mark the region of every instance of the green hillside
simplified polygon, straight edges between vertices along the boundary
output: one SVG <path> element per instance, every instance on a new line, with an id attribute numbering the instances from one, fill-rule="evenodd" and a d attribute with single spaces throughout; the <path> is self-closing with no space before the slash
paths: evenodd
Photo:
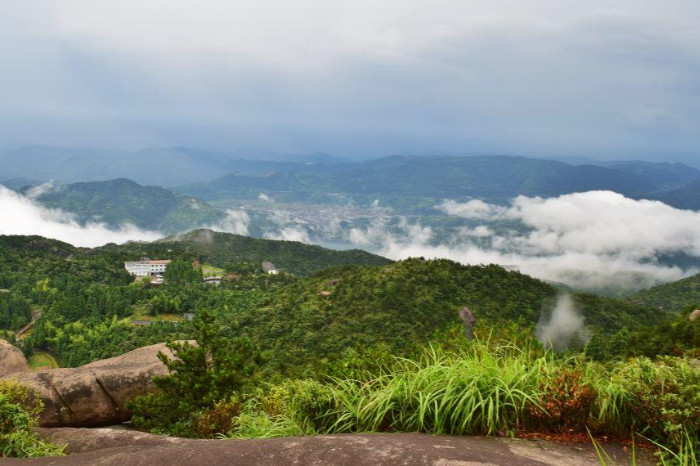
<path id="1" fill-rule="evenodd" d="M 337 358 L 345 349 L 353 347 L 372 348 L 381 345 L 395 352 L 401 353 L 416 344 L 428 341 L 437 332 L 460 322 L 457 311 L 467 305 L 480 322 L 489 325 L 499 322 L 516 322 L 533 326 L 553 308 L 557 292 L 552 286 L 517 272 L 510 272 L 498 266 L 464 266 L 450 260 L 434 260 L 411 259 L 380 267 L 366 267 L 356 266 L 326 270 L 278 289 L 247 312 L 233 312 L 228 318 L 234 327 L 270 352 L 277 363 L 293 371 L 313 361 Z M 574 295 L 574 301 L 585 318 L 585 324 L 592 329 L 608 332 L 657 322 L 661 316 L 652 310 L 613 299 L 589 295 Z"/>
<path id="2" fill-rule="evenodd" d="M 59 186 L 41 194 L 37 200 L 47 207 L 58 208 L 74 214 L 81 223 L 92 221 L 104 222 L 112 229 L 128 223 L 144 229 L 173 233 L 212 224 L 222 220 L 226 214 L 197 199 L 181 195 L 156 186 L 143 186 L 124 178 L 106 181 L 77 183 Z"/>
<path id="3" fill-rule="evenodd" d="M 673 312 L 684 311 L 691 307 L 700 307 L 700 273 L 693 276 L 674 282 L 650 288 L 651 289 L 641 291 L 628 299 L 630 302 L 667 312 Z"/>
<path id="4" fill-rule="evenodd" d="M 544 282 L 495 266 L 464 266 L 452 261 L 411 259 L 395 263 L 362 251 L 332 251 L 299 243 L 256 239 L 198 229 L 180 237 L 149 243 L 130 243 L 85 250 L 38 237 L 0 237 L 0 253 L 3 266 L 0 287 L 46 310 L 32 336 L 32 344 L 41 349 L 49 349 L 75 364 L 134 348 L 135 344 L 166 338 L 169 333 L 187 332 L 186 323 L 135 330 L 112 321 L 133 315 L 213 311 L 234 335 L 246 335 L 270 355 L 270 362 L 277 366 L 299 366 L 294 371 L 338 357 L 346 348 L 385 346 L 399 352 L 430 339 L 434 334 L 459 321 L 457 310 L 468 305 L 481 323 L 515 322 L 532 327 L 553 308 L 558 291 Z M 174 259 L 184 271 L 195 258 L 234 274 L 217 288 L 197 282 L 197 274 L 184 276 L 156 289 L 134 283 L 123 269 L 123 261 L 144 256 Z M 662 314 L 643 306 L 593 295 L 575 294 L 574 299 L 589 328 L 607 332 L 657 323 Z M 273 261 L 279 268 L 307 278 L 267 275 L 258 267 L 263 260 Z M 14 314 L 6 316 L 14 325 L 27 315 L 24 307 L 19 318 Z"/>

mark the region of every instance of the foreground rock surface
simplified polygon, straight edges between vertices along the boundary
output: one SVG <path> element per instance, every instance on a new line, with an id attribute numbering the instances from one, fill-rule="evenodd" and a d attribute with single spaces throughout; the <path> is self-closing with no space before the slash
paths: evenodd
<path id="1" fill-rule="evenodd" d="M 541 466 L 546 465 L 591 466 L 600 464 L 592 445 L 566 445 L 549 442 L 499 438 L 432 436 L 424 434 L 384 434 L 344 435 L 242 440 L 199 440 L 170 438 L 119 429 L 103 428 L 99 429 L 41 429 L 41 435 L 51 441 L 68 444 L 69 456 L 23 460 L 5 460 L 6 464 L 47 465 L 165 465 L 198 464 L 285 465 L 293 464 L 352 465 L 381 465 L 390 464 L 447 466 L 494 465 Z M 618 464 L 631 464 L 629 455 L 618 445 L 604 445 L 609 456 Z M 637 464 L 643 465 L 654 463 L 637 451 Z"/>
<path id="2" fill-rule="evenodd" d="M 63 426 L 95 426 L 120 423 L 129 419 L 131 414 L 125 408 L 126 399 L 145 394 L 153 390 L 152 376 L 167 375 L 167 369 L 157 357 L 159 351 L 172 355 L 164 344 L 157 344 L 135 350 L 120 356 L 95 362 L 76 368 L 53 369 L 40 371 L 18 370 L 4 375 L 4 379 L 13 379 L 33 390 L 44 403 L 44 409 L 40 416 L 39 425 L 44 427 Z"/>

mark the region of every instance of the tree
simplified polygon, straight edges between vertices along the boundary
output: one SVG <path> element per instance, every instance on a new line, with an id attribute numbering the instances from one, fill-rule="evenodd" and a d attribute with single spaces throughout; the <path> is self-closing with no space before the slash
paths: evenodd
<path id="1" fill-rule="evenodd" d="M 211 408 L 219 401 L 229 399 L 244 389 L 254 375 L 260 363 L 259 354 L 248 339 L 227 337 L 213 315 L 205 310 L 198 313 L 193 322 L 196 344 L 185 341 L 172 342 L 167 345 L 172 351 L 174 357 L 170 358 L 162 352 L 157 355 L 169 370 L 169 375 L 152 379 L 158 390 L 156 394 L 138 398 L 128 405 L 134 413 L 133 423 L 137 426 L 153 430 L 165 430 L 187 435 L 187 431 L 178 426 L 182 420 L 190 419 L 193 414 L 201 410 Z"/>
<path id="2" fill-rule="evenodd" d="M 163 276 L 165 285 L 173 285 L 180 286 L 197 282 L 201 282 L 203 278 L 201 268 L 195 267 L 188 261 L 181 259 L 175 259 L 169 263 Z"/>

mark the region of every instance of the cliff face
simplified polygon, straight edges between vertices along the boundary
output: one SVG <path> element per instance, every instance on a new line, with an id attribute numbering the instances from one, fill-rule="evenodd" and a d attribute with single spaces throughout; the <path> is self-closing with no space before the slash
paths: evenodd
<path id="1" fill-rule="evenodd" d="M 125 403 L 128 399 L 145 394 L 153 390 L 152 376 L 166 375 L 168 371 L 156 355 L 160 352 L 173 356 L 163 343 L 138 349 L 117 357 L 94 362 L 77 368 L 70 368 L 35 371 L 30 371 L 26 361 L 20 351 L 6 343 L 0 342 L 0 365 L 2 378 L 15 380 L 33 390 L 36 396 L 42 400 L 44 407 L 39 420 L 39 425 L 45 427 L 68 426 L 93 426 L 113 424 L 123 422 L 129 419 L 131 414 L 125 409 Z"/>

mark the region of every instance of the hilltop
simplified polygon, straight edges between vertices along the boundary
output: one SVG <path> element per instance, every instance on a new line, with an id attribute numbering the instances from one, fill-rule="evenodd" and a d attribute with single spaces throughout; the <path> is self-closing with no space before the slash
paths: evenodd
<path id="1" fill-rule="evenodd" d="M 118 228 L 126 224 L 133 224 L 142 229 L 173 233 L 190 229 L 195 227 L 217 223 L 226 216 L 223 212 L 198 199 L 182 195 L 157 186 L 144 186 L 127 179 L 122 178 L 105 181 L 83 182 L 58 186 L 43 190 L 35 199 L 45 206 L 51 208 L 58 208 L 73 215 L 80 223 L 95 222 L 105 223 L 111 228 Z"/>
<path id="2" fill-rule="evenodd" d="M 164 258 L 191 257 L 218 267 L 244 262 L 260 264 L 263 260 L 273 262 L 280 270 L 298 275 L 306 275 L 328 267 L 351 264 L 368 265 L 383 265 L 391 262 L 390 260 L 361 250 L 352 250 L 338 251 L 299 242 L 261 239 L 246 236 L 203 229 L 198 229 L 191 232 L 162 239 L 151 243 L 143 242 L 131 242 L 121 245 L 112 244 L 93 249 L 95 253 L 125 260 L 138 258 L 144 256 Z"/>

